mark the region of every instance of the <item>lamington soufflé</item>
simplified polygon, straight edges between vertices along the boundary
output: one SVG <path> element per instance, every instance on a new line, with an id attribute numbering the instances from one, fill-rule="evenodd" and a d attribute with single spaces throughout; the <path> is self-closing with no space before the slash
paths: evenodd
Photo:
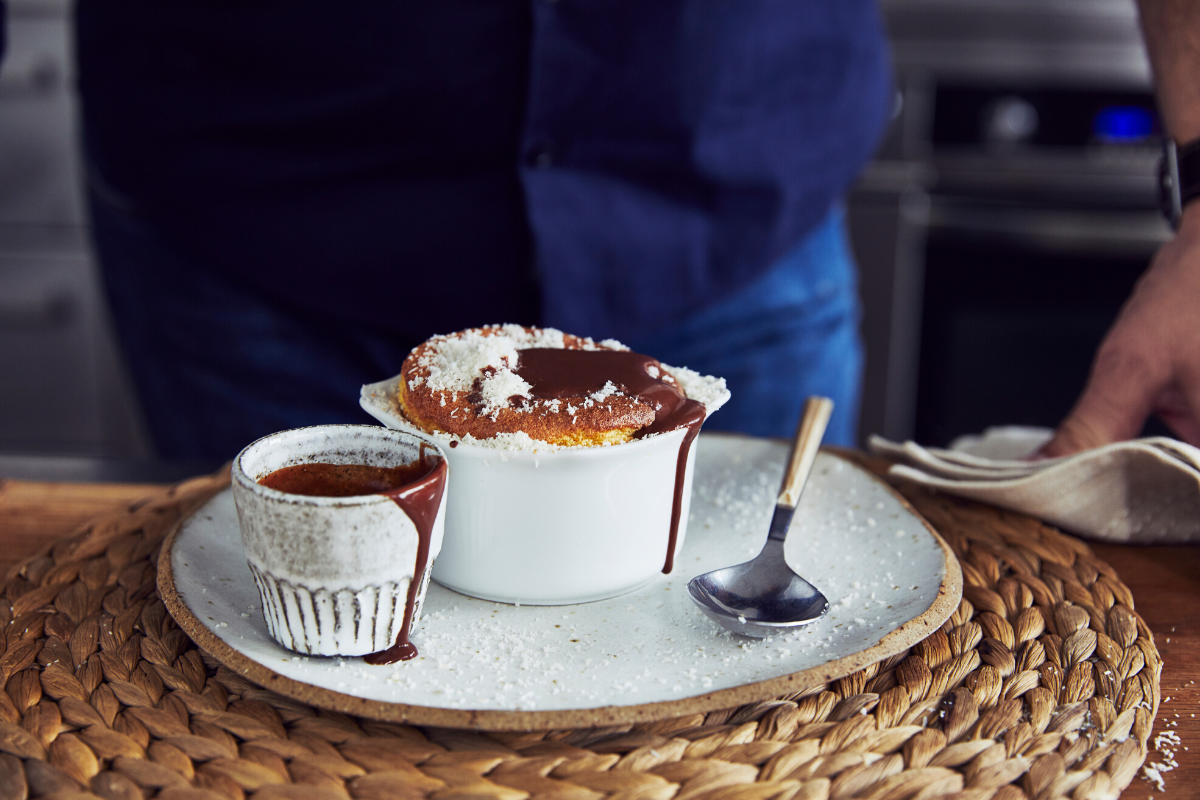
<path id="1" fill-rule="evenodd" d="M 613 340 L 597 341 L 549 329 L 497 324 L 432 337 L 413 350 L 404 361 L 398 385 L 398 408 L 413 424 L 429 432 L 441 432 L 466 441 L 499 442 L 511 448 L 532 442 L 564 447 L 616 445 L 655 433 L 699 425 L 708 411 L 720 406 L 729 397 L 723 379 L 704 376 L 685 368 L 668 367 Z"/>

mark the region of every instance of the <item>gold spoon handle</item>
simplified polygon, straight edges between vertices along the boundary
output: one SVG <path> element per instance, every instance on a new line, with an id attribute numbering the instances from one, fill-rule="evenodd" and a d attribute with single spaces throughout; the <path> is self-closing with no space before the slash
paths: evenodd
<path id="1" fill-rule="evenodd" d="M 834 406 L 833 401 L 825 397 L 814 396 L 807 399 L 799 423 L 779 495 L 777 501 L 777 505 L 794 509 L 799 501 L 801 492 L 811 470 Z"/>

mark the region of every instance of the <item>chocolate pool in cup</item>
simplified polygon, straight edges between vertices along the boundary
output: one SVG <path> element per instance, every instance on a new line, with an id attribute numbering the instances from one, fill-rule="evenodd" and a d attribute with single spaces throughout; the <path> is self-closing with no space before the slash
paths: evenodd
<path id="1" fill-rule="evenodd" d="M 283 646 L 303 654 L 359 656 L 384 663 L 416 655 L 408 636 L 419 617 L 431 567 L 442 546 L 445 523 L 447 461 L 439 445 L 426 435 L 365 425 L 323 425 L 279 432 L 258 440 L 241 451 L 232 465 L 233 491 L 246 557 L 258 588 L 269 633 Z M 258 482 L 281 469 L 314 464 L 353 465 L 386 468 L 420 465 L 413 470 L 415 480 L 384 492 L 345 496 L 316 496 L 283 492 Z"/>

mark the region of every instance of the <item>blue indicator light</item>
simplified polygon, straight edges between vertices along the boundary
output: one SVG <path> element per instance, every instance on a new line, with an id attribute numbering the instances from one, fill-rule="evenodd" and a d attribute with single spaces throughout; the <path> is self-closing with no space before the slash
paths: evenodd
<path id="1" fill-rule="evenodd" d="M 1093 134 L 1098 140 L 1108 143 L 1131 143 L 1145 140 L 1153 133 L 1154 119 L 1152 113 L 1145 108 L 1134 106 L 1110 106 L 1101 110 L 1095 117 L 1093 123 Z"/>

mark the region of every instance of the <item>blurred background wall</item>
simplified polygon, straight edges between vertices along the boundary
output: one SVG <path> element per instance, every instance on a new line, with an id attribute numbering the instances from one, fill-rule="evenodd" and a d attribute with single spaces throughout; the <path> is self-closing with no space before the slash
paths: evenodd
<path id="1" fill-rule="evenodd" d="M 0 70 L 0 452 L 132 457 L 150 454 L 108 326 L 87 237 L 75 127 L 76 109 L 67 0 L 10 0 L 8 7 L 8 48 Z"/>
<path id="2" fill-rule="evenodd" d="M 895 118 L 882 148 L 847 200 L 854 247 L 861 265 L 868 361 L 861 431 L 937 444 L 991 424 L 1056 424 L 1084 382 L 1092 351 L 1155 249 L 1170 233 L 1156 210 L 1157 120 L 1132 0 L 882 0 L 893 40 L 898 84 Z M 0 70 L 0 452 L 135 458 L 152 456 L 110 335 L 88 245 L 79 185 L 68 0 L 9 0 L 9 51 Z"/>

